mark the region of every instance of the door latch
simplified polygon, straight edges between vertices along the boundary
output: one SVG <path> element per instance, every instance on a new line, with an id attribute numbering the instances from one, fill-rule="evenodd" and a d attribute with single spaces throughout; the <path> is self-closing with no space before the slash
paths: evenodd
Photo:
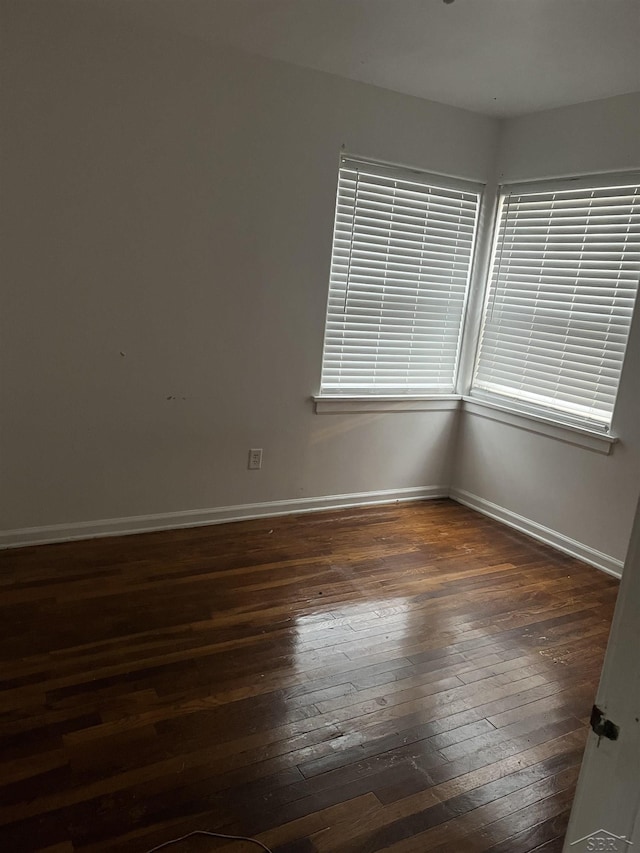
<path id="1" fill-rule="evenodd" d="M 617 740 L 619 735 L 619 727 L 610 720 L 606 718 L 603 712 L 594 704 L 592 710 L 590 720 L 590 726 L 594 733 L 598 736 L 599 740 L 604 737 L 613 741 Z"/>

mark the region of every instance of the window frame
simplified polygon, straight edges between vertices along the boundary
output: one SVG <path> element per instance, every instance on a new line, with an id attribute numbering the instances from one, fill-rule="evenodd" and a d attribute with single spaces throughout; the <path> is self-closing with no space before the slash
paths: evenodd
<path id="1" fill-rule="evenodd" d="M 529 194 L 568 190 L 581 190 L 631 185 L 640 182 L 640 170 L 630 170 L 574 176 L 567 176 L 500 184 L 496 189 L 494 215 L 485 233 L 479 237 L 488 243 L 488 263 L 483 271 L 478 313 L 470 360 L 468 389 L 463 394 L 464 408 L 475 414 L 480 414 L 478 407 L 490 410 L 492 418 L 516 425 L 529 422 L 533 425 L 533 431 L 554 436 L 558 430 L 564 430 L 569 434 L 583 434 L 587 443 L 582 446 L 590 446 L 596 440 L 610 448 L 618 439 L 615 433 L 615 419 L 620 387 L 627 355 L 631 327 L 640 299 L 640 280 L 633 308 L 623 355 L 620 364 L 620 374 L 616 388 L 614 403 L 608 423 L 591 421 L 514 397 L 503 396 L 483 389 L 474 388 L 474 384 L 481 346 L 484 321 L 491 294 L 491 279 L 499 244 L 500 220 L 503 199 L 510 194 Z"/>
<path id="2" fill-rule="evenodd" d="M 572 423 L 547 410 L 519 405 L 507 399 L 480 395 L 471 388 L 479 349 L 486 302 L 489 296 L 490 278 L 499 231 L 500 195 L 505 190 L 525 192 L 572 188 L 588 188 L 596 182 L 601 186 L 625 185 L 640 180 L 640 171 L 636 169 L 612 172 L 550 177 L 498 184 L 494 181 L 484 183 L 407 167 L 400 167 L 369 158 L 348 154 L 342 151 L 339 162 L 346 158 L 405 171 L 408 176 L 422 175 L 438 180 L 460 182 L 477 190 L 479 198 L 474 241 L 460 336 L 455 389 L 453 394 L 333 394 L 320 391 L 310 398 L 317 414 L 381 412 L 451 412 L 460 411 L 575 445 L 607 455 L 619 440 L 615 430 L 616 412 L 628 348 L 628 337 L 609 428 L 606 432 L 594 429 L 583 423 Z M 632 324 L 640 301 L 640 284 L 633 311 Z M 320 371 L 324 353 L 324 329 Z M 333 260 L 333 229 L 330 254 Z M 331 293 L 327 285 L 327 304 Z M 338 203 L 338 194 L 336 190 L 336 208 Z M 325 331 L 327 313 L 325 308 Z M 335 209 L 333 223 L 335 229 Z"/>
<path id="3" fill-rule="evenodd" d="M 439 189 L 471 193 L 477 196 L 476 212 L 460 321 L 456 359 L 451 388 L 447 390 L 429 390 L 392 388 L 374 389 L 358 388 L 341 390 L 323 386 L 322 381 L 324 372 L 327 325 L 329 318 L 329 305 L 332 294 L 330 272 L 327 294 L 320 372 L 319 391 L 312 398 L 317 413 L 335 412 L 396 411 L 448 411 L 460 408 L 462 398 L 458 391 L 459 381 L 464 354 L 465 334 L 469 310 L 470 295 L 473 290 L 478 248 L 481 241 L 481 222 L 486 192 L 486 184 L 482 182 L 391 163 L 342 151 L 339 156 L 331 246 L 331 267 L 333 267 L 340 180 L 342 167 L 348 163 L 361 164 L 376 170 L 376 176 L 402 179 L 426 184 L 431 183 Z"/>

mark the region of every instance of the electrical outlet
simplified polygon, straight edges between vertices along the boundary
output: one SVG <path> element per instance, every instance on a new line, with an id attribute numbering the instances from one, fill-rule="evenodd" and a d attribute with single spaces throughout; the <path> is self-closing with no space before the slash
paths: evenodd
<path id="1" fill-rule="evenodd" d="M 254 470 L 261 469 L 262 463 L 262 448 L 253 448 L 249 450 L 248 463 L 248 470 Z"/>

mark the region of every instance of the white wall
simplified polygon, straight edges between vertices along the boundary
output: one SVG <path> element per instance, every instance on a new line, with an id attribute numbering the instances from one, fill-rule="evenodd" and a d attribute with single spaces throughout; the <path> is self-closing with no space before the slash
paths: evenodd
<path id="1" fill-rule="evenodd" d="M 452 486 L 554 531 L 617 560 L 624 560 L 640 488 L 640 313 L 636 311 L 615 413 L 614 430 L 622 438 L 609 457 L 478 416 L 466 415 L 462 422 Z M 640 93 L 548 111 L 505 121 L 497 167 L 502 182 L 640 168 Z"/>
<path id="2" fill-rule="evenodd" d="M 192 38 L 147 30 L 114 20 L 91 4 L 58 1 L 3 4 L 4 154 L 3 184 L 5 293 L 0 332 L 2 373 L 0 528 L 5 530 L 313 496 L 447 484 L 450 478 L 453 412 L 316 416 L 308 399 L 318 388 L 339 149 L 477 180 L 486 178 L 493 157 L 497 125 L 491 119 L 300 68 L 211 47 Z M 264 447 L 263 471 L 246 471 L 248 447 Z"/>
<path id="3" fill-rule="evenodd" d="M 0 432 L 0 531 L 348 493 L 449 486 L 454 458 L 456 416 L 449 412 L 315 416 L 308 398 L 318 387 L 339 146 L 352 152 L 478 180 L 494 175 L 498 122 L 463 111 L 206 44 L 194 38 L 119 21 L 93 4 L 39 1 L 3 3 L 3 186 L 5 294 L 0 320 L 2 398 Z M 640 320 L 633 329 L 615 425 L 623 440 L 609 457 L 471 415 L 461 425 L 452 485 L 619 560 L 624 557 L 640 483 Z M 630 95 L 504 121 L 497 170 L 504 181 L 640 167 L 640 95 Z M 264 470 L 248 473 L 245 454 L 251 446 L 264 447 Z"/>

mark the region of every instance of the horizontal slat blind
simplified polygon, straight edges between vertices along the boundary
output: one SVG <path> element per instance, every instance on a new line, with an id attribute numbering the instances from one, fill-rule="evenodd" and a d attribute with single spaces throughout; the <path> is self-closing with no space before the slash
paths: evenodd
<path id="1" fill-rule="evenodd" d="M 322 393 L 408 393 L 451 392 L 454 386 L 479 202 L 478 187 L 441 178 L 434 185 L 427 176 L 344 158 L 340 166 L 322 374 Z"/>
<path id="2" fill-rule="evenodd" d="M 479 392 L 513 400 L 571 422 L 586 422 L 603 429 L 610 425 L 640 276 L 640 199 L 638 183 L 629 185 L 565 188 L 555 191 L 506 193 L 502 198 L 472 393 Z"/>

